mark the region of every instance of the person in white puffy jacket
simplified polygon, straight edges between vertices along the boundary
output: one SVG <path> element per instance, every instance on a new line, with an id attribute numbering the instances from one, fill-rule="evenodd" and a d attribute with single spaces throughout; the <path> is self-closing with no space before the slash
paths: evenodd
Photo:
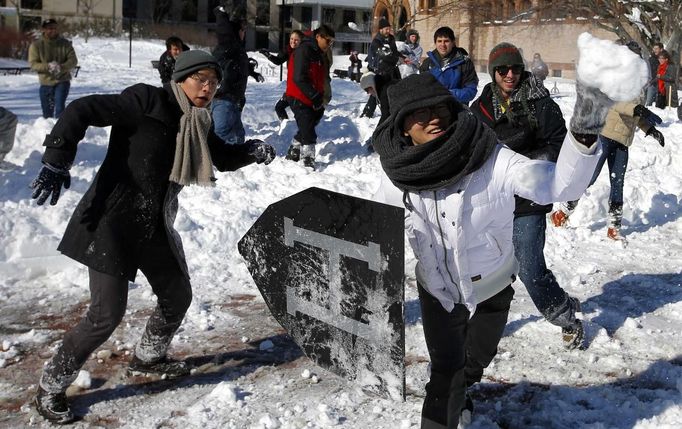
<path id="1" fill-rule="evenodd" d="M 460 419 L 469 417 L 474 405 L 466 394 L 467 387 L 481 380 L 484 369 L 494 357 L 505 326 L 514 291 L 511 286 L 517 270 L 512 241 L 515 194 L 542 204 L 569 200 L 582 194 L 589 182 L 601 151 L 596 139 L 605 114 L 598 97 L 584 104 L 585 97 L 578 96 L 571 130 L 564 142 L 557 163 L 529 159 L 500 144 L 494 132 L 482 123 L 430 74 L 411 75 L 388 90 L 390 116 L 374 132 L 374 144 L 385 174 L 375 196 L 376 200 L 406 207 L 406 228 L 410 243 L 417 259 L 417 279 L 425 338 L 431 361 L 431 374 L 422 411 L 422 428 L 456 428 Z"/>

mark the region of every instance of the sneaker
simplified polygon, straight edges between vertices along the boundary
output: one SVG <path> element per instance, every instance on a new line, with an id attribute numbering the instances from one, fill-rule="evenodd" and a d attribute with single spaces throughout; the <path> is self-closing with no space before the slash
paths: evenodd
<path id="1" fill-rule="evenodd" d="M 569 216 L 562 210 L 560 209 L 555 211 L 550 214 L 550 218 L 552 222 L 555 227 L 560 227 L 564 226 L 567 221 Z"/>
<path id="2" fill-rule="evenodd" d="M 34 399 L 34 403 L 37 411 L 44 419 L 57 424 L 68 424 L 76 420 L 76 419 L 69 405 L 65 392 L 61 392 L 55 394 L 47 392 L 39 385 L 37 394 Z"/>
<path id="3" fill-rule="evenodd" d="M 578 319 L 576 319 L 573 325 L 566 327 L 562 327 L 562 335 L 564 346 L 567 350 L 579 349 L 583 349 L 584 331 L 582 322 Z"/>
<path id="4" fill-rule="evenodd" d="M 305 167 L 309 167 L 315 170 L 315 163 L 314 158 L 309 156 L 305 156 L 303 159 L 303 163 Z"/>
<path id="5" fill-rule="evenodd" d="M 474 407 L 473 402 L 468 392 L 467 391 L 465 398 L 465 404 L 461 411 L 458 429 L 462 429 L 467 428 L 471 424 L 473 417 Z"/>
<path id="6" fill-rule="evenodd" d="M 165 357 L 160 360 L 152 362 L 146 362 L 141 360 L 134 355 L 129 364 L 128 369 L 129 375 L 143 375 L 147 376 L 152 375 L 158 375 L 163 377 L 172 378 L 185 376 L 190 374 L 190 369 L 187 364 L 183 361 L 172 360 Z"/>
<path id="7" fill-rule="evenodd" d="M 290 146 L 286 155 L 285 158 L 292 161 L 297 162 L 300 160 L 300 146 L 296 145 L 290 145 Z"/>

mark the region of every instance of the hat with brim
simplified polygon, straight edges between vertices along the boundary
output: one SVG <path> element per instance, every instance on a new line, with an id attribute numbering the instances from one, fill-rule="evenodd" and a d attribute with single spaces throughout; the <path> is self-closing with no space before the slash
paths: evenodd
<path id="1" fill-rule="evenodd" d="M 214 56 L 202 50 L 190 50 L 182 52 L 177 58 L 172 76 L 173 81 L 178 82 L 182 81 L 188 76 L 202 69 L 213 69 L 216 73 L 219 80 L 222 80 L 222 71 L 220 66 Z"/>

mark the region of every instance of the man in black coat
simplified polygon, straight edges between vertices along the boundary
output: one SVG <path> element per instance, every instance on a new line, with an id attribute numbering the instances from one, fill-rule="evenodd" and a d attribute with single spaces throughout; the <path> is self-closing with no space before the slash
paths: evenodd
<path id="1" fill-rule="evenodd" d="M 167 50 L 160 57 L 157 68 L 159 72 L 162 84 L 170 82 L 174 68 L 176 59 L 180 53 L 190 49 L 178 36 L 170 36 L 165 42 Z"/>
<path id="2" fill-rule="evenodd" d="M 49 198 L 52 205 L 57 203 L 62 188 L 70 185 L 69 169 L 76 155 L 77 146 L 89 126 L 112 127 L 108 150 L 94 181 L 74 211 L 58 250 L 88 267 L 91 303 L 86 316 L 65 335 L 62 343 L 43 369 L 35 402 L 38 412 L 49 421 L 64 424 L 76 419 L 64 393 L 90 354 L 109 338 L 125 314 L 129 281 L 134 281 L 138 270 L 144 273 L 158 299 L 157 305 L 136 348 L 129 369 L 134 372 L 164 374 L 171 377 L 189 374 L 189 369 L 184 362 L 167 359 L 167 349 L 191 302 L 192 291 L 181 241 L 173 225 L 178 206 L 177 196 L 184 185 L 214 186 L 213 167 L 221 171 L 232 171 L 254 162 L 270 162 L 276 154 L 270 145 L 255 140 L 243 145 L 226 145 L 213 131 L 208 107 L 220 82 L 221 69 L 214 57 L 204 51 L 187 51 L 178 56 L 172 82 L 160 88 L 140 83 L 128 88 L 119 95 L 92 95 L 71 102 L 44 142 L 43 168 L 32 185 L 39 206 Z"/>
<path id="3" fill-rule="evenodd" d="M 649 106 L 653 105 L 656 100 L 656 96 L 658 91 L 658 81 L 657 76 L 659 63 L 658 58 L 660 53 L 664 48 L 662 43 L 658 42 L 653 44 L 653 46 L 651 55 L 648 60 L 650 71 L 650 75 L 651 79 L 649 84 L 646 89 L 646 96 L 645 105 Z"/>
<path id="4" fill-rule="evenodd" d="M 493 81 L 485 86 L 480 97 L 472 103 L 471 110 L 478 118 L 492 128 L 502 143 L 506 144 L 509 148 L 530 158 L 556 162 L 562 143 L 567 132 L 562 112 L 540 80 L 531 73 L 524 70 L 524 62 L 519 50 L 512 44 L 500 43 L 491 50 L 488 65 Z M 544 256 L 546 217 L 553 205 L 541 205 L 526 199 L 516 197 L 513 239 L 516 257 L 519 262 L 519 275 L 536 307 L 549 322 L 562 328 L 564 344 L 568 349 L 581 346 L 583 335 L 582 323 L 574 315 L 580 308 L 578 299 L 569 296 L 560 286 L 552 272 L 547 268 Z"/>

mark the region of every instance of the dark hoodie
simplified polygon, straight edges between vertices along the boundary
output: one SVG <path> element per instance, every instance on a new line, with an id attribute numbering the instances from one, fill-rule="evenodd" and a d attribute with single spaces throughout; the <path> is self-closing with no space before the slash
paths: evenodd
<path id="1" fill-rule="evenodd" d="M 214 49 L 212 53 L 222 68 L 222 79 L 221 86 L 216 93 L 214 98 L 219 99 L 226 99 L 236 103 L 243 107 L 245 100 L 245 94 L 249 72 L 248 58 L 243 43 L 239 37 L 239 32 L 242 25 L 240 21 L 231 21 L 228 15 L 221 12 L 216 12 L 216 33 L 218 44 Z"/>

